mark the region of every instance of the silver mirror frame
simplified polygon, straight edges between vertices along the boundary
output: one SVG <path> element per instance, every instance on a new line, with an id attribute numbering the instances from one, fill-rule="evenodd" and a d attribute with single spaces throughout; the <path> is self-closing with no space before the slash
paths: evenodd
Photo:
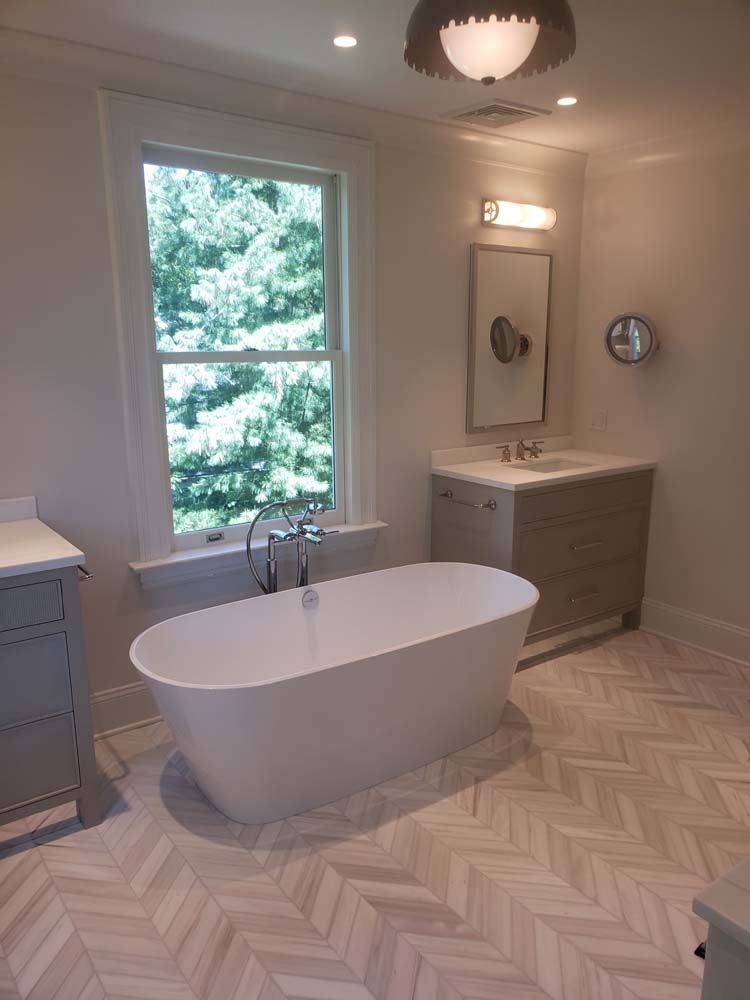
<path id="1" fill-rule="evenodd" d="M 535 425 L 546 425 L 548 418 L 550 378 L 549 368 L 552 301 L 552 286 L 555 254 L 550 250 L 495 244 L 473 243 L 470 248 L 470 262 L 469 331 L 466 406 L 466 434 L 479 434 L 501 429 L 508 426 Z M 490 251 L 541 256 L 549 259 L 548 304 L 544 349 L 544 377 L 542 389 L 542 414 L 539 420 L 481 426 L 475 425 L 473 420 L 474 398 L 474 376 L 476 341 L 478 333 L 476 329 L 477 273 L 478 254 L 482 251 Z M 528 356 L 536 345 L 531 335 L 520 333 L 520 339 L 526 339 L 526 346 L 523 356 Z"/>
<path id="2" fill-rule="evenodd" d="M 652 320 L 644 314 L 631 311 L 616 315 L 607 326 L 604 336 L 604 347 L 608 357 L 617 364 L 624 367 L 636 367 L 650 360 L 660 349 L 660 344 Z M 611 345 L 611 337 L 616 327 L 625 320 L 636 319 L 646 327 L 651 337 L 651 343 L 649 349 L 640 357 L 636 360 L 626 360 L 619 356 Z"/>

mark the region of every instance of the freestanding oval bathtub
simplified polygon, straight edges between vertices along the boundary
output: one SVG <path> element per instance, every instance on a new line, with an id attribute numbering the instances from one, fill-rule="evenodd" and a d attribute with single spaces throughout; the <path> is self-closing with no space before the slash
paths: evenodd
<path id="1" fill-rule="evenodd" d="M 140 635 L 131 645 L 131 660 L 144 677 L 204 793 L 228 817 L 247 824 L 265 823 L 327 803 L 415 768 L 484 738 L 497 727 L 538 594 L 531 583 L 508 573 L 480 565 L 427 562 L 317 584 L 303 592 L 298 589 L 198 611 L 157 624 Z"/>

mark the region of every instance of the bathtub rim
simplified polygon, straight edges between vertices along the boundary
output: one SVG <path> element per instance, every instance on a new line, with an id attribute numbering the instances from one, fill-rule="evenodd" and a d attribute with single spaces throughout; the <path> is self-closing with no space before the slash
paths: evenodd
<path id="1" fill-rule="evenodd" d="M 138 643 L 151 632 L 165 625 L 193 615 L 211 611 L 216 608 L 257 600 L 271 595 L 262 594 L 180 614 L 156 623 L 139 633 L 129 646 L 129 659 L 141 676 L 170 687 L 195 691 L 220 692 L 268 687 L 314 674 L 361 662 L 367 659 L 407 649 L 521 614 L 535 607 L 541 595 L 533 583 L 518 575 L 505 570 L 479 564 L 442 561 L 406 564 L 402 567 L 389 567 L 357 574 L 352 576 L 371 576 L 388 573 L 411 566 L 461 566 L 488 570 L 497 575 L 519 581 L 530 588 L 532 595 L 528 601 L 506 612 L 479 619 L 461 627 L 448 629 L 417 639 L 376 649 L 368 654 L 347 659 L 342 659 L 270 679 L 227 684 L 191 683 L 166 677 L 143 665 L 135 650 Z M 307 589 L 314 589 L 347 577 L 338 577 L 331 580 L 310 584 Z M 287 594 L 298 588 L 280 592 Z"/>

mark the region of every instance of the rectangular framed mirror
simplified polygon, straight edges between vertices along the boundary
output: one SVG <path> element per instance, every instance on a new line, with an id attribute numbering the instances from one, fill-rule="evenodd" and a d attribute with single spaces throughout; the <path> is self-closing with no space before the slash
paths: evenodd
<path id="1" fill-rule="evenodd" d="M 474 243 L 471 250 L 470 311 L 467 407 L 467 432 L 476 433 L 509 425 L 544 421 L 546 412 L 549 325 L 552 254 L 540 251 Z"/>

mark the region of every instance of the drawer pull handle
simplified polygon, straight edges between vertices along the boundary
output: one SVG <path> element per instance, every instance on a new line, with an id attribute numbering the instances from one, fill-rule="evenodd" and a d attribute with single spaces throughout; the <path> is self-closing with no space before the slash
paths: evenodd
<path id="1" fill-rule="evenodd" d="M 593 591 L 588 593 L 576 596 L 569 596 L 568 600 L 571 604 L 575 604 L 590 600 L 600 595 L 600 591 Z"/>
<path id="2" fill-rule="evenodd" d="M 452 490 L 446 490 L 438 495 L 449 502 L 475 509 L 484 510 L 482 509 L 496 510 L 497 506 L 497 502 L 493 499 L 491 499 L 485 503 L 475 504 L 459 499 L 455 499 Z"/>
<path id="3" fill-rule="evenodd" d="M 572 544 L 569 546 L 571 550 L 575 552 L 593 549 L 599 547 L 604 544 L 604 541 L 600 539 L 588 543 L 580 544 Z"/>

